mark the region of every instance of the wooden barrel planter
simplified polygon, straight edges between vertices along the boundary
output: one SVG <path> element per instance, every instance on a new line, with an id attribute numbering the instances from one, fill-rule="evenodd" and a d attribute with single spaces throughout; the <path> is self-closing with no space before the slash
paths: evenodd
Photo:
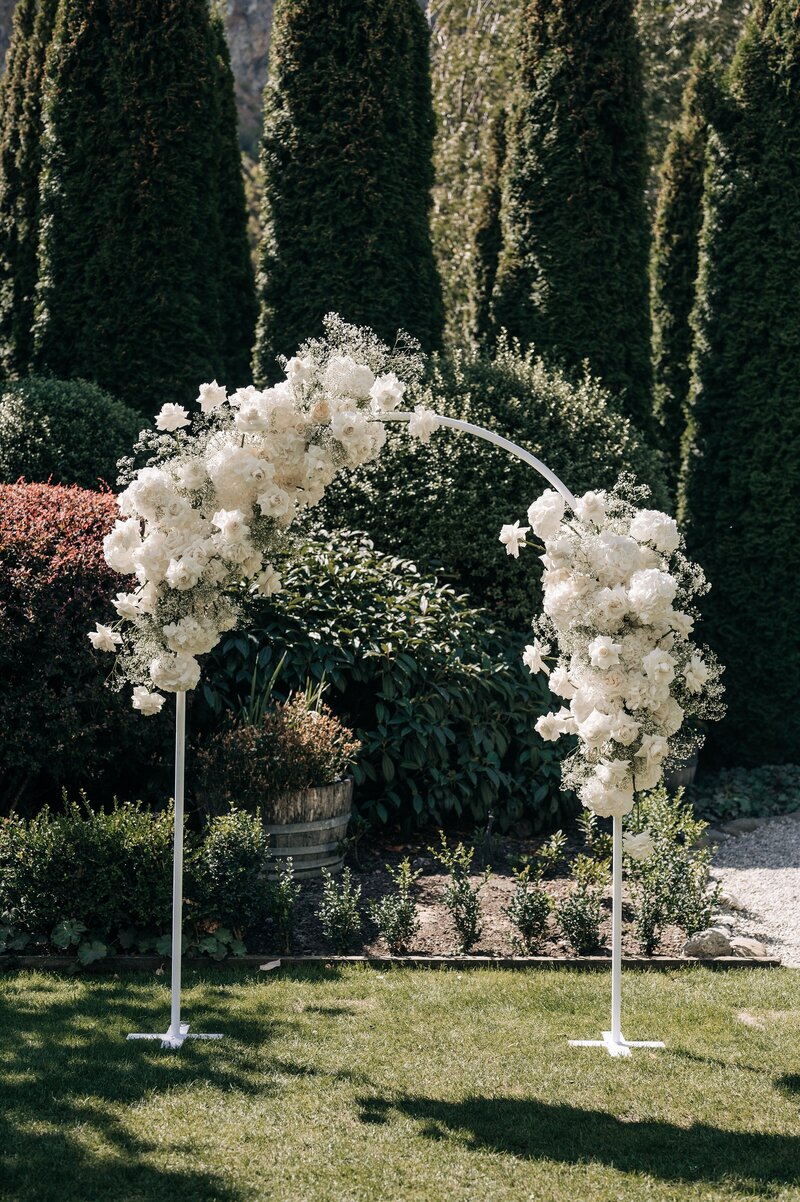
<path id="1" fill-rule="evenodd" d="M 341 869 L 345 853 L 345 839 L 350 819 L 353 787 L 353 779 L 345 779 L 329 785 L 312 788 L 281 798 L 271 812 L 264 811 L 264 826 L 269 835 L 267 874 L 275 876 L 277 865 L 291 856 L 296 877 L 319 876 L 323 867 L 334 873 Z M 281 821 L 274 820 L 279 813 Z"/>

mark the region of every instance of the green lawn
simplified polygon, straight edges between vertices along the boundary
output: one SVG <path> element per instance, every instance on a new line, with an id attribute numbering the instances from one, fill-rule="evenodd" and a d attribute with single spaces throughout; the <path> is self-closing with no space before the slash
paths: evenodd
<path id="1" fill-rule="evenodd" d="M 704 1199 L 800 1199 L 800 971 L 712 972 L 696 969 L 624 977 L 624 1031 L 629 1038 L 664 1038 L 669 1048 L 614 1061 L 602 1050 L 568 1048 L 567 1037 L 593 1037 L 607 1022 L 609 978 L 572 972 L 386 972 L 349 968 L 339 972 L 282 972 L 254 977 L 227 969 L 187 976 L 186 1014 L 199 1030 L 226 1032 L 222 1043 L 187 1043 L 178 1054 L 123 1040 L 128 1030 L 163 1030 L 167 1021 L 167 985 L 150 977 L 67 978 L 31 973 L 0 977 L 0 1199 L 30 1202 L 275 1199 L 279 1202 L 341 1202 L 345 1200 L 517 1202 Z"/>

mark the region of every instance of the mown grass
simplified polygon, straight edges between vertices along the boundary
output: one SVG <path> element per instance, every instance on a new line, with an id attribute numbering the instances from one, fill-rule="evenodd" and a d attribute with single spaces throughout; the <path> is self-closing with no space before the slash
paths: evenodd
<path id="1" fill-rule="evenodd" d="M 123 1039 L 128 1030 L 163 1030 L 167 1020 L 167 987 L 152 977 L 72 978 L 29 973 L 0 978 L 0 1198 L 2 1202 L 183 1201 L 361 1202 L 368 1199 L 425 1202 L 616 1202 L 620 1199 L 677 1200 L 800 1199 L 800 971 L 720 972 L 690 969 L 668 974 L 626 974 L 623 1027 L 629 1038 L 664 1038 L 668 1049 L 614 1061 L 601 1050 L 568 1048 L 567 1037 L 592 1037 L 607 1025 L 609 978 L 567 971 L 543 973 L 348 970 L 270 973 L 256 979 L 228 969 L 186 976 L 185 1009 L 196 1030 L 226 1032 L 221 1043 L 187 1043 L 177 1055 Z"/>

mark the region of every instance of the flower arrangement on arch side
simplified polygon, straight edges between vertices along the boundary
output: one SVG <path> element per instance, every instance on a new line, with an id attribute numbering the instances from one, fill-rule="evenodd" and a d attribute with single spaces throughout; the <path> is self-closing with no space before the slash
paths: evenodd
<path id="1" fill-rule="evenodd" d="M 166 693 L 193 690 L 201 674 L 197 657 L 208 653 L 239 620 L 242 585 L 269 597 L 281 589 L 281 580 L 270 561 L 286 542 L 288 526 L 302 509 L 317 504 L 340 469 L 365 463 L 378 455 L 387 437 L 380 416 L 398 408 L 408 385 L 419 379 L 424 366 L 417 343 L 401 333 L 391 351 L 369 330 L 348 325 L 333 313 L 325 317 L 323 337 L 306 342 L 292 358 L 280 361 L 286 378 L 270 388 L 243 387 L 230 394 L 215 381 L 201 385 L 194 417 L 181 405 L 165 404 L 155 419 L 156 431 L 143 431 L 134 451 L 146 455 L 145 465 L 137 468 L 133 459 L 122 461 L 117 503 L 121 516 L 103 543 L 108 566 L 135 581 L 135 586 L 116 595 L 116 623 L 100 625 L 87 636 L 96 650 L 116 653 L 111 684 L 133 684 L 132 705 L 144 714 L 159 713 Z M 426 441 L 437 424 L 434 414 L 418 405 L 409 423 L 409 434 Z"/>
<path id="2" fill-rule="evenodd" d="M 547 489 L 529 508 L 527 528 L 517 522 L 502 528 L 500 537 L 510 555 L 517 556 L 531 530 L 544 545 L 543 614 L 533 621 L 535 641 L 525 649 L 523 660 L 530 671 L 548 674 L 550 691 L 563 703 L 558 710 L 539 717 L 535 727 L 544 740 L 553 741 L 564 735 L 577 735 L 577 745 L 563 762 L 563 787 L 574 789 L 585 807 L 604 817 L 622 815 L 633 809 L 635 792 L 657 787 L 665 771 L 702 745 L 703 734 L 689 719 L 717 719 L 723 715 L 721 667 L 709 649 L 695 645 L 691 637 L 697 613 L 693 603 L 710 588 L 700 568 L 685 557 L 682 538 L 674 520 L 662 512 L 639 507 L 649 493 L 624 474 L 612 491 L 586 492 L 571 512 L 559 492 Z M 548 665 L 552 645 L 558 650 L 554 667 Z"/>

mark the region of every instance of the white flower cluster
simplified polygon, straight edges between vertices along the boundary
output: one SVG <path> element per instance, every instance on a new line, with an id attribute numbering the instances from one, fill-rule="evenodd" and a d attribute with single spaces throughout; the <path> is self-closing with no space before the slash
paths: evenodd
<path id="1" fill-rule="evenodd" d="M 215 648 L 223 633 L 237 625 L 242 582 L 251 582 L 251 590 L 268 596 L 281 590 L 280 577 L 270 561 L 285 539 L 285 531 L 300 510 L 317 504 L 341 467 L 355 467 L 376 457 L 385 441 L 385 426 L 378 418 L 400 406 L 408 382 L 420 375 L 421 360 L 408 341 L 391 353 L 370 332 L 349 327 L 332 315 L 326 321 L 326 337 L 308 343 L 284 364 L 285 380 L 270 388 L 244 387 L 230 394 L 215 381 L 201 385 L 194 419 L 182 405 L 165 404 L 154 421 L 160 433 L 141 436 L 153 453 L 145 466 L 134 472 L 117 499 L 121 517 L 103 542 L 108 566 L 138 582 L 132 592 L 119 592 L 114 603 L 119 620 L 114 627 L 100 625 L 88 636 L 95 650 L 117 653 L 116 676 L 133 684 L 133 707 L 148 715 L 160 711 L 165 693 L 195 689 L 201 673 L 197 657 Z M 427 440 L 436 418 L 420 408 L 410 426 L 412 434 Z"/>
<path id="2" fill-rule="evenodd" d="M 699 649 L 690 641 L 695 618 L 693 600 L 708 588 L 700 569 L 682 555 L 682 540 L 674 520 L 659 511 L 637 508 L 638 493 L 624 477 L 612 492 L 589 492 L 579 499 L 572 514 L 560 493 L 548 489 L 528 509 L 528 527 L 517 523 L 503 527 L 500 537 L 510 555 L 517 556 L 531 532 L 544 544 L 543 616 L 533 622 L 536 637 L 522 657 L 530 672 L 544 672 L 561 707 L 537 720 L 536 729 L 545 740 L 556 740 L 563 735 L 577 735 L 577 748 L 563 764 L 564 787 L 576 789 L 584 805 L 601 816 L 621 815 L 632 809 L 635 792 L 656 787 L 668 765 L 678 761 L 703 740 L 696 728 L 686 727 L 689 718 L 721 716 L 721 669 L 709 651 Z M 553 645 L 558 653 L 552 668 L 545 662 Z"/>

